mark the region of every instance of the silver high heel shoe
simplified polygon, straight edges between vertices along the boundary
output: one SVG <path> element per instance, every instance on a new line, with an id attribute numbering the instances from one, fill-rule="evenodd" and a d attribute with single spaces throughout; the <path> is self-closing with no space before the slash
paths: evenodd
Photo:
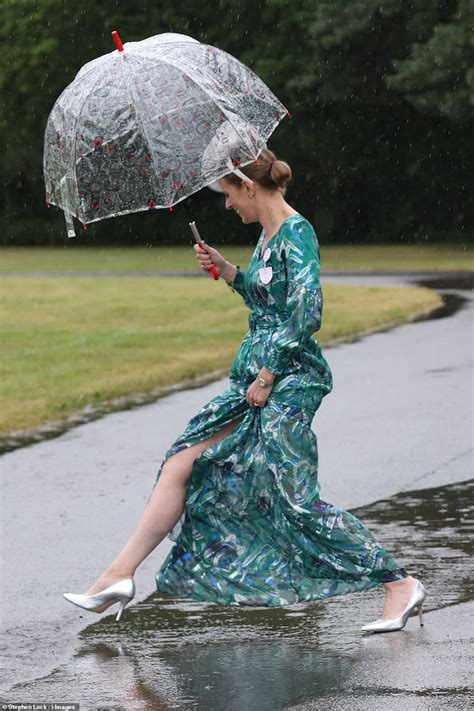
<path id="1" fill-rule="evenodd" d="M 122 613 L 126 605 L 132 600 L 135 595 L 135 585 L 133 579 L 124 579 L 113 584 L 102 591 L 93 595 L 88 595 L 69 593 L 64 593 L 63 597 L 72 603 L 86 610 L 97 612 L 101 612 L 116 602 L 121 603 L 116 618 L 116 622 L 120 621 Z"/>
<path id="2" fill-rule="evenodd" d="M 400 630 L 404 628 L 408 619 L 414 612 L 416 607 L 420 625 L 423 626 L 423 614 L 422 607 L 427 595 L 426 589 L 418 579 L 413 591 L 403 612 L 398 618 L 390 619 L 379 619 L 362 627 L 360 631 L 377 632 L 387 632 Z"/>

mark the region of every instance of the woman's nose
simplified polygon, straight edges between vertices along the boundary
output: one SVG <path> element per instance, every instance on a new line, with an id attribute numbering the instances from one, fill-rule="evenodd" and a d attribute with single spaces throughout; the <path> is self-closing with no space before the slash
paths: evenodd
<path id="1" fill-rule="evenodd" d="M 225 208 L 228 209 L 232 209 L 232 207 L 229 199 L 227 197 L 225 203 Z"/>

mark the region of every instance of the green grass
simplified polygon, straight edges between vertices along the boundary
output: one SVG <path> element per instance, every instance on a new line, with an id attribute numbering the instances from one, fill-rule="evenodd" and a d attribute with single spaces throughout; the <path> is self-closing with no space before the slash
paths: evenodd
<path id="1" fill-rule="evenodd" d="M 20 248 L 7 247 L 0 249 L 0 272 L 29 271 L 101 271 L 145 271 L 168 270 L 200 271 L 193 246 L 122 247 L 109 247 L 103 248 L 73 247 L 66 242 L 63 248 L 28 247 Z M 386 271 L 409 270 L 415 271 L 438 270 L 474 270 L 474 250 L 463 246 L 445 246 L 441 245 L 419 246 L 412 245 L 406 246 L 385 245 L 373 246 L 333 246 L 321 244 L 322 270 L 381 270 Z M 221 245 L 216 247 L 227 260 L 246 268 L 255 246 L 229 246 Z"/>
<path id="2" fill-rule="evenodd" d="M 237 293 L 232 293 L 224 283 L 209 279 L 124 277 L 120 278 L 66 277 L 45 278 L 33 277 L 11 277 L 2 280 L 2 336 L 0 356 L 0 435 L 39 426 L 49 421 L 63 418 L 90 404 L 97 404 L 119 395 L 131 394 L 169 385 L 222 368 L 229 368 L 247 328 L 248 310 Z M 324 325 L 317 338 L 321 343 L 393 322 L 403 322 L 413 312 L 441 303 L 439 297 L 430 289 L 345 286 L 327 284 L 324 288 Z M 138 260 L 137 250 L 129 250 L 131 259 Z"/>

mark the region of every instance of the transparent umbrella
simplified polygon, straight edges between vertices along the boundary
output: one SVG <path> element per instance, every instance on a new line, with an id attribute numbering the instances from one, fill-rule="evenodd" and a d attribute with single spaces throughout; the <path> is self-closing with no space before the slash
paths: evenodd
<path id="1" fill-rule="evenodd" d="M 161 34 L 139 42 L 121 43 L 118 33 L 113 34 L 117 49 L 86 64 L 62 93 L 54 105 L 46 126 L 44 148 L 44 172 L 47 202 L 64 209 L 69 236 L 74 236 L 73 215 L 84 224 L 137 211 L 170 207 L 233 170 L 255 160 L 278 124 L 288 112 L 284 106 L 256 74 L 228 53 L 184 35 L 172 33 Z"/>

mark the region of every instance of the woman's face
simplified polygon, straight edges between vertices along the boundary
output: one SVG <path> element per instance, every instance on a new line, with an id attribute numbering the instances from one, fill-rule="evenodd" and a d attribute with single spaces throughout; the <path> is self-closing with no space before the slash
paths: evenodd
<path id="1" fill-rule="evenodd" d="M 239 187 L 223 178 L 218 181 L 219 185 L 225 196 L 225 205 L 226 209 L 233 209 L 240 217 L 244 224 L 258 222 L 258 214 L 256 206 L 255 196 L 252 198 L 249 197 L 249 192 L 243 184 Z M 250 194 L 254 193 L 254 188 L 250 188 Z"/>

